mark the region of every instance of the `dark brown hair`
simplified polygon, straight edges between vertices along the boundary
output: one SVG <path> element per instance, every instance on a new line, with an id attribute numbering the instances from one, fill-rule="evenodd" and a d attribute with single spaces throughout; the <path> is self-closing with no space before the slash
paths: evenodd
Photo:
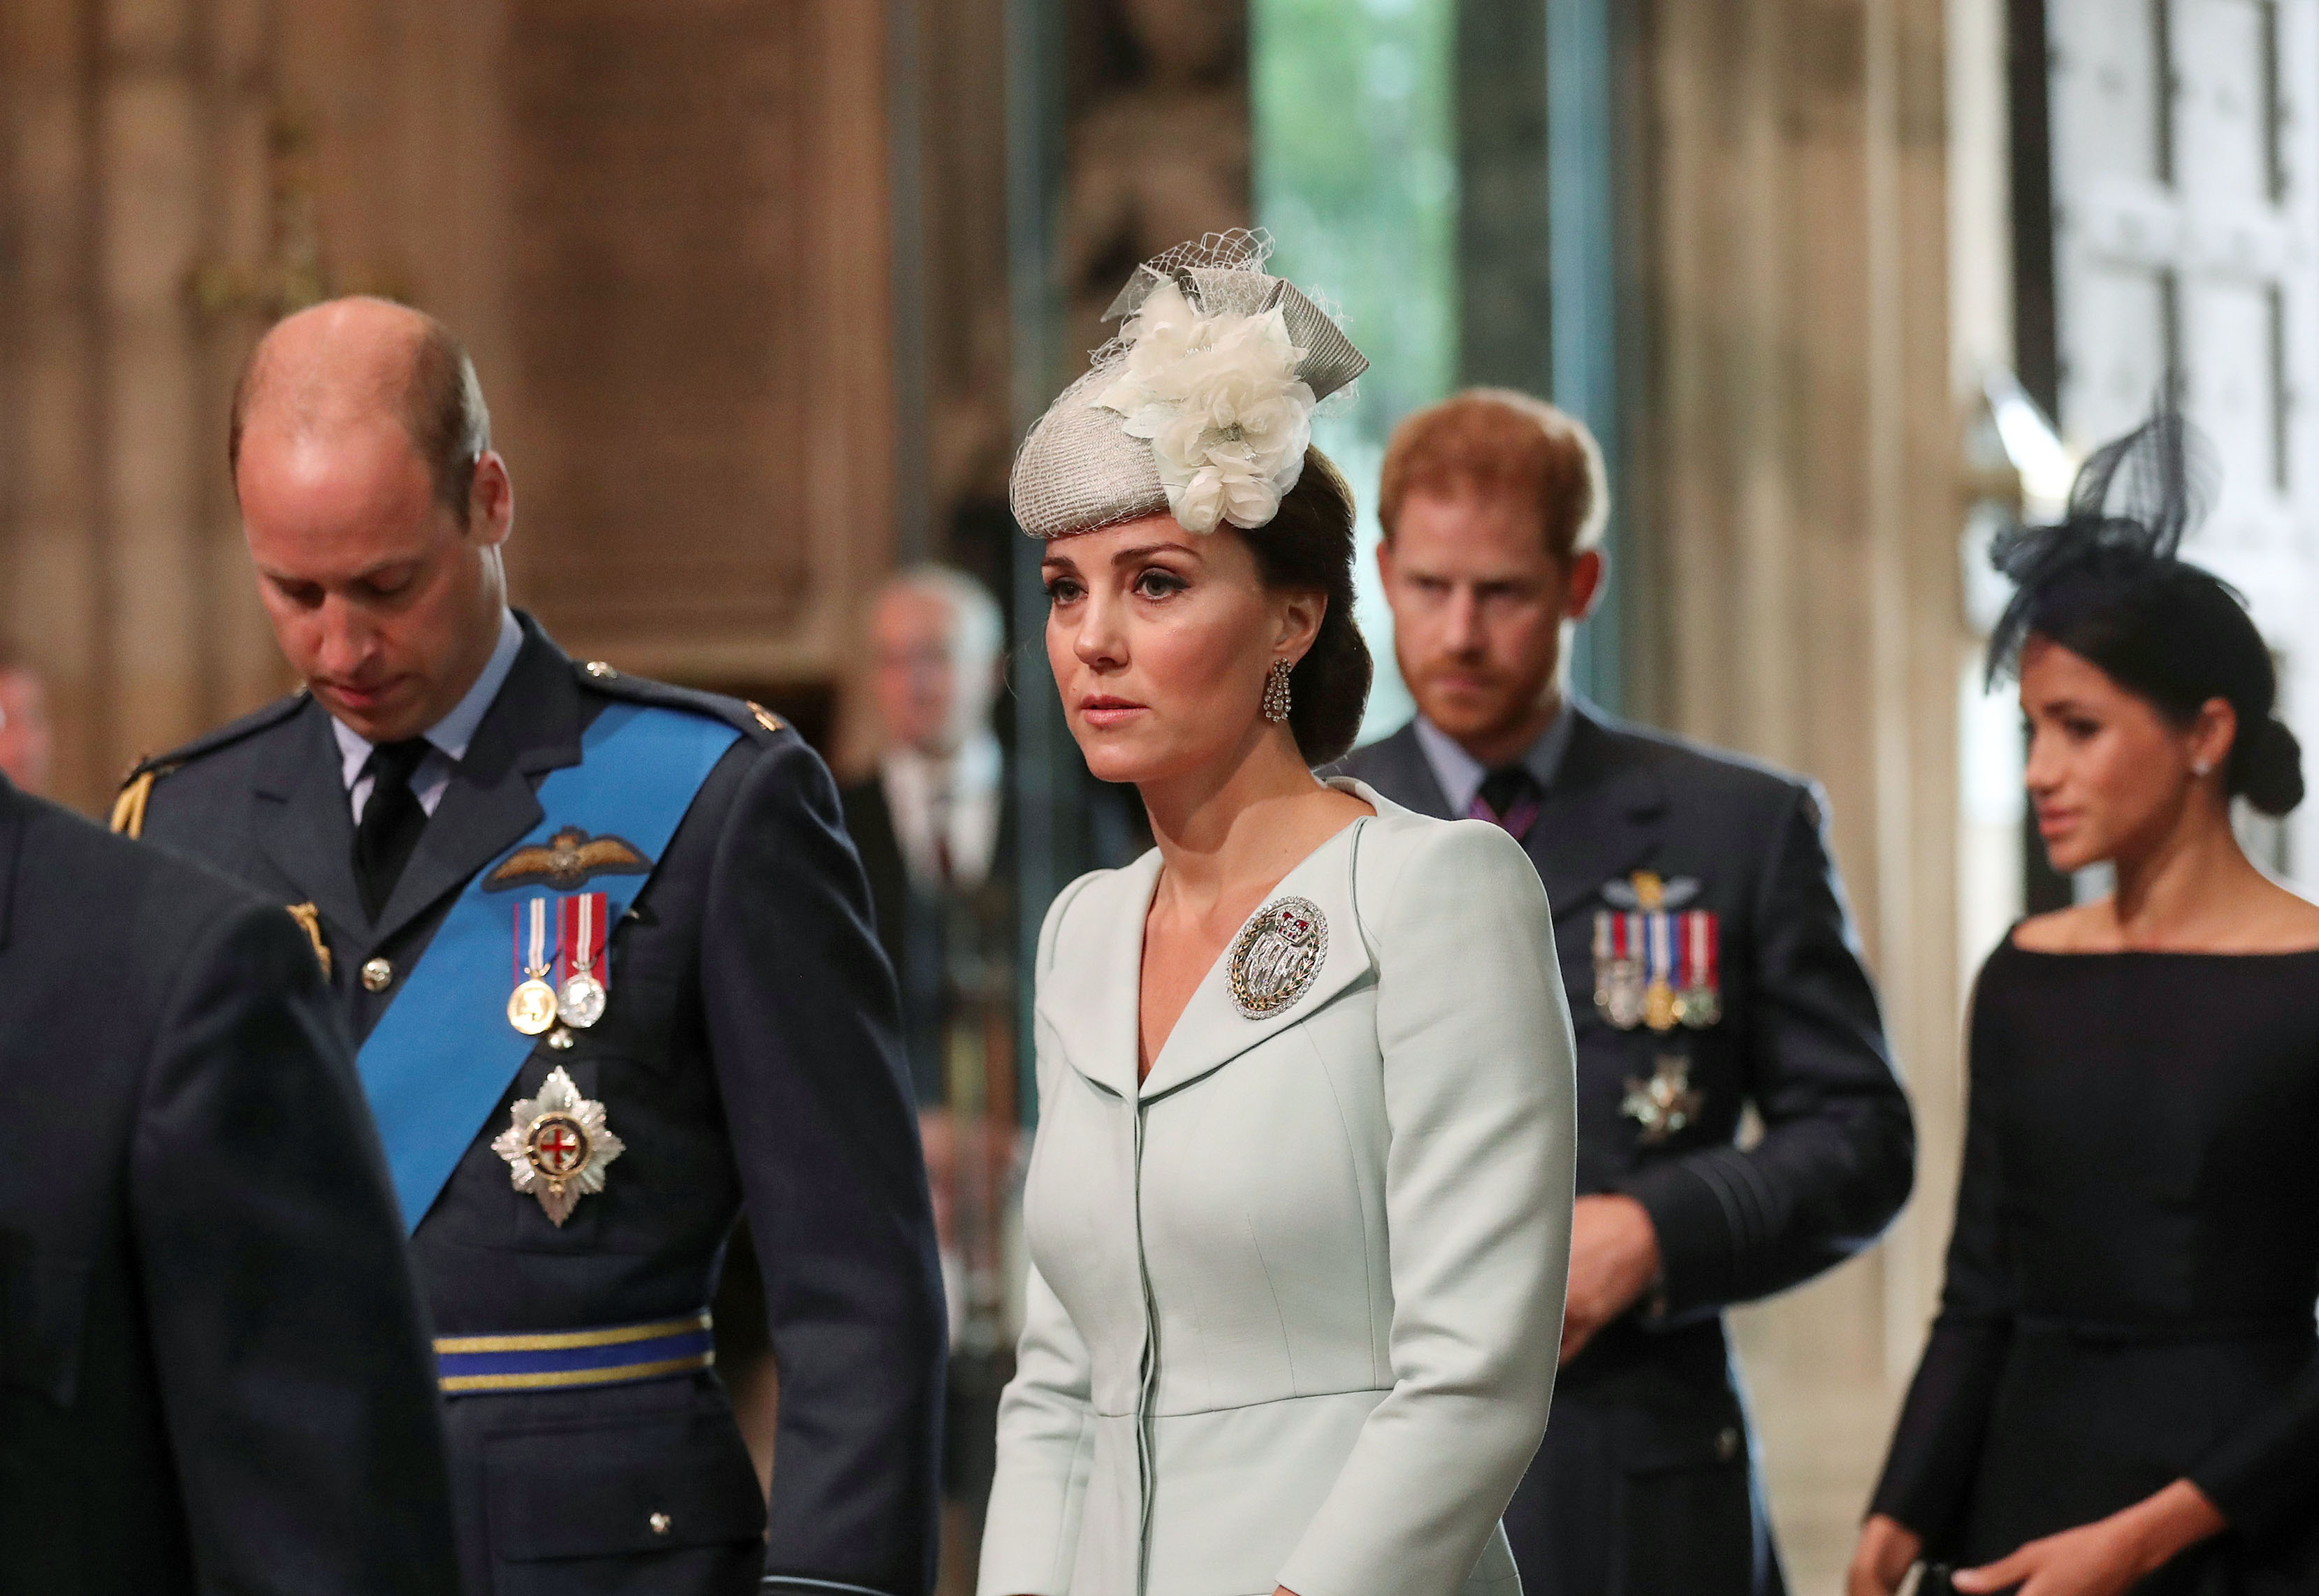
<path id="1" fill-rule="evenodd" d="M 483 455 L 492 448 L 490 414 L 472 360 L 461 341 L 438 319 L 413 310 L 420 323 L 400 400 L 401 421 L 429 470 L 435 499 L 466 526 L 474 473 Z M 265 383 L 262 341 L 238 379 L 231 405 L 229 440 L 229 471 L 238 474 L 239 455 L 248 412 Z"/>
<path id="2" fill-rule="evenodd" d="M 1289 726 L 1309 767 L 1330 764 L 1349 751 L 1358 733 L 1373 674 L 1372 656 L 1354 618 L 1354 495 L 1337 467 L 1317 449 L 1308 447 L 1301 477 L 1268 525 L 1243 535 L 1254 554 L 1266 588 L 1313 591 L 1323 594 L 1327 604 L 1315 640 L 1291 672 Z"/>
<path id="3" fill-rule="evenodd" d="M 1402 505 L 1412 492 L 1511 500 L 1537 514 L 1549 554 L 1563 561 L 1600 543 L 1608 508 L 1608 491 L 1599 448 L 1581 421 L 1551 405 L 1514 389 L 1473 388 L 1405 418 L 1394 430 L 1382 464 L 1378 510 L 1380 526 L 1386 539 L 1393 537 Z"/>

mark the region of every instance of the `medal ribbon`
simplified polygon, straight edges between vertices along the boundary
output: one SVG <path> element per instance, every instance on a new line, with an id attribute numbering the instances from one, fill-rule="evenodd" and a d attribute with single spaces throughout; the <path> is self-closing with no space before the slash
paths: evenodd
<path id="1" fill-rule="evenodd" d="M 518 902 L 514 909 L 517 986 L 528 979 L 551 979 L 555 964 L 561 957 L 561 943 L 553 952 L 546 947 L 546 895 L 536 895 Z"/>
<path id="2" fill-rule="evenodd" d="M 483 888 L 493 870 L 488 865 L 470 879 L 359 1051 L 358 1071 L 380 1133 L 405 1226 L 415 1231 L 540 1040 L 519 1033 L 505 1020 L 506 991 L 496 970 L 502 905 Z M 663 853 L 705 780 L 741 735 L 726 723 L 699 714 L 623 701 L 606 706 L 582 735 L 581 763 L 550 771 L 537 790 L 541 819 L 498 856 L 502 861 L 517 848 L 545 844 L 560 825 L 577 825 L 596 835 L 618 835 L 655 861 Z M 608 876 L 596 936 L 623 915 L 650 876 Z"/>
<path id="3" fill-rule="evenodd" d="M 602 929 L 606 922 L 607 894 L 600 892 L 589 892 L 568 896 L 562 900 L 561 910 L 563 941 L 569 952 L 569 970 L 572 975 L 591 974 L 600 985 L 609 988 L 609 961 L 603 970 L 597 970 Z"/>
<path id="4" fill-rule="evenodd" d="M 1673 916 L 1664 912 L 1652 912 L 1647 915 L 1648 976 L 1652 984 L 1664 984 L 1672 981 L 1674 959 Z"/>

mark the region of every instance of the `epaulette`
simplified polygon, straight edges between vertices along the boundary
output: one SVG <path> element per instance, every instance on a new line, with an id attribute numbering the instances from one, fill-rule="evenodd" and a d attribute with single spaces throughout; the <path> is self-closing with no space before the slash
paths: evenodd
<path id="1" fill-rule="evenodd" d="M 134 839 L 140 836 L 148 803 L 154 781 L 189 763 L 280 723 L 302 707 L 306 696 L 303 688 L 165 753 L 142 757 L 125 775 L 111 816 L 111 830 Z"/>
<path id="2" fill-rule="evenodd" d="M 727 723 L 759 744 L 769 744 L 779 739 L 797 735 L 786 720 L 756 702 L 630 675 L 600 660 L 574 663 L 574 670 L 584 688 L 617 699 L 699 714 Z"/>

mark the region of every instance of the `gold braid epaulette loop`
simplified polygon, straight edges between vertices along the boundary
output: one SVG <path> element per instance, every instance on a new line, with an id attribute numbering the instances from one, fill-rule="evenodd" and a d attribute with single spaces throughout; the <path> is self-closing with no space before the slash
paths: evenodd
<path id="1" fill-rule="evenodd" d="M 140 839 L 151 790 L 158 773 L 158 770 L 145 769 L 133 773 L 120 791 L 111 815 L 110 828 L 113 833 L 133 839 Z"/>

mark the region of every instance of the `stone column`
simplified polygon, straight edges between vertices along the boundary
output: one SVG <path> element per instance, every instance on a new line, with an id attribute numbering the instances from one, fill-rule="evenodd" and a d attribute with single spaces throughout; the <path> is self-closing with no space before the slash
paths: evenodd
<path id="1" fill-rule="evenodd" d="M 1817 776 L 1832 799 L 1836 849 L 1936 1168 L 1954 1136 L 1959 1007 L 1954 933 L 1956 680 L 1963 631 L 1957 596 L 1958 448 L 1948 376 L 1942 0 L 1656 0 L 1631 38 L 1640 86 L 1632 125 L 1644 222 L 1636 286 L 1645 330 L 1626 489 L 1634 530 L 1629 705 L 1647 718 Z M 1879 1252 L 1788 1298 L 1743 1315 L 1743 1339 L 1799 1589 L 1832 1589 L 1930 1308 L 1923 1260 L 1946 1236 L 1947 1192 L 1921 1195 Z"/>
<path id="2" fill-rule="evenodd" d="M 279 677 L 254 649 L 264 632 L 248 582 L 223 557 L 234 538 L 225 483 L 219 328 L 196 308 L 193 284 L 203 263 L 223 251 L 263 248 L 265 146 L 252 106 L 265 94 L 268 45 L 266 0 L 87 0 L 79 5 L 11 6 L 5 12 L 8 156 L 4 192 L 20 248 L 6 356 L 11 491 L 0 525 L 0 618 L 52 681 L 59 734 L 59 798 L 101 808 L 121 771 L 140 753 L 164 747 L 271 690 Z"/>

